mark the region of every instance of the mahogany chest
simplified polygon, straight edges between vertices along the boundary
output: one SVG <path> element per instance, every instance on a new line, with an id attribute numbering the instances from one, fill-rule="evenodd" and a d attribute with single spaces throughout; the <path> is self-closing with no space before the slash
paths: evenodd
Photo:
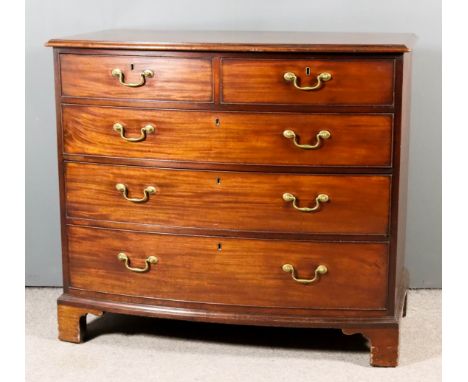
<path id="1" fill-rule="evenodd" d="M 340 328 L 345 334 L 362 333 L 371 343 L 371 365 L 394 367 L 397 363 L 400 318 L 404 310 L 408 277 L 403 265 L 404 246 L 410 80 L 410 35 L 295 33 L 110 31 L 47 42 L 54 50 L 61 207 L 64 293 L 58 300 L 59 339 L 79 343 L 83 337 L 86 314 L 118 313 L 233 324 Z"/>

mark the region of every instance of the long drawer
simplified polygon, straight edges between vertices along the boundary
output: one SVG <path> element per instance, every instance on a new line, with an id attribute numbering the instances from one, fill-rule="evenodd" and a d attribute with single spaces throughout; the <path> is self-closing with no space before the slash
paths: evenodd
<path id="1" fill-rule="evenodd" d="M 213 98 L 212 68 L 210 59 L 162 57 L 103 55 L 90 55 L 62 54 L 60 59 L 61 81 L 62 96 L 81 97 L 155 100 L 170 101 L 212 102 Z"/>
<path id="2" fill-rule="evenodd" d="M 394 105 L 394 59 L 347 59 L 343 58 L 329 59 L 231 59 L 227 58 L 222 60 L 221 71 L 222 103 L 280 104 L 339 105 Z"/>
<path id="3" fill-rule="evenodd" d="M 338 114 L 256 113 L 232 112 L 211 112 L 137 109 L 65 105 L 61 108 L 64 133 L 64 153 L 76 154 L 136 158 L 214 163 L 322 166 L 391 166 L 392 131 L 393 119 L 391 114 L 376 115 Z"/>
<path id="4" fill-rule="evenodd" d="M 239 172 L 194 171 L 102 165 L 68 162 L 65 166 L 66 210 L 69 217 L 158 225 L 226 230 L 305 233 L 384 234 L 388 232 L 390 194 L 390 176 L 382 175 L 309 175 Z"/>
<path id="5" fill-rule="evenodd" d="M 70 284 L 73 288 L 131 296 L 142 296 L 150 298 L 207 303 L 264 307 L 339 309 L 384 309 L 386 304 L 388 259 L 388 245 L 381 243 L 320 243 L 178 236 L 138 233 L 68 226 L 68 247 L 69 255 Z"/>

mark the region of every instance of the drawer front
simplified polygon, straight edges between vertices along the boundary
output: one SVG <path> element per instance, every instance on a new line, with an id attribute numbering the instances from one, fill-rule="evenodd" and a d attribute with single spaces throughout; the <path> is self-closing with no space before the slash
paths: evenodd
<path id="1" fill-rule="evenodd" d="M 262 307 L 281 307 L 345 309 L 384 309 L 386 304 L 388 260 L 388 247 L 384 243 L 321 243 L 233 239 L 161 235 L 68 226 L 68 238 L 70 283 L 73 288 L 116 294 L 150 297 L 160 299 Z M 291 272 L 282 270 L 285 263 L 294 266 L 295 278 L 313 280 L 318 266 L 326 267 L 327 272 L 323 274 L 317 273 L 317 280 L 306 285 L 293 280 Z M 148 264 L 148 271 L 142 273 L 128 270 L 125 265 L 125 260 L 116 256 L 123 252 L 128 258 L 128 266 L 143 269 L 147 266 L 146 259 L 154 255 L 158 261 L 154 264 Z"/>
<path id="2" fill-rule="evenodd" d="M 77 163 L 67 163 L 65 169 L 67 214 L 71 217 L 169 226 L 248 231 L 315 233 L 386 234 L 388 230 L 390 190 L 390 176 L 307 175 L 192 171 L 100 165 Z M 299 208 L 318 208 L 311 212 L 304 212 L 294 208 L 294 204 Z M 124 199 L 124 192 L 128 198 L 148 200 L 138 203 Z M 330 200 L 317 200 L 320 194 L 327 194 Z M 292 195 L 297 197 L 297 201 L 292 201 Z M 121 185 L 117 191 L 117 184 L 125 185 L 125 189 Z"/>
<path id="3" fill-rule="evenodd" d="M 125 99 L 145 99 L 170 101 L 211 102 L 213 98 L 213 93 L 211 60 L 203 59 L 131 56 L 106 56 L 62 54 L 60 59 L 62 95 L 73 97 L 116 98 Z M 122 80 L 126 85 L 121 84 L 119 76 L 112 75 L 114 69 L 119 69 L 123 76 Z M 153 74 L 147 77 L 142 76 L 145 70 L 150 70 Z M 143 83 L 141 86 L 132 87 L 127 85 L 136 85 Z"/>
<path id="4" fill-rule="evenodd" d="M 232 59 L 223 59 L 222 64 L 222 102 L 227 103 L 282 104 L 339 105 L 393 105 L 394 73 L 394 61 L 390 59 L 334 60 L 319 59 L 305 60 L 290 60 L 254 59 L 250 60 Z M 297 77 L 296 84 L 301 87 L 317 87 L 313 90 L 301 90 L 296 88 L 293 81 L 286 81 L 284 77 L 286 73 L 293 73 Z M 328 81 L 318 80 L 319 75 L 325 76 L 327 72 L 331 77 Z"/>
<path id="5" fill-rule="evenodd" d="M 254 113 L 227 112 L 221 113 L 166 110 L 150 110 L 64 105 L 62 115 L 64 134 L 64 152 L 72 154 L 99 155 L 117 157 L 143 158 L 176 161 L 188 161 L 220 163 L 274 165 L 351 166 L 391 166 L 392 114 L 383 115 Z M 285 137 L 290 130 L 294 135 Z M 150 131 L 146 130 L 147 125 L 152 127 Z"/>

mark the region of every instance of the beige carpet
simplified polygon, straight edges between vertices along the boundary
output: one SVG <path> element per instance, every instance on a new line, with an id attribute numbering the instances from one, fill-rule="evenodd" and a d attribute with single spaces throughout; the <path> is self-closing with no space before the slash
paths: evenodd
<path id="1" fill-rule="evenodd" d="M 51 381 L 56 382 L 107 382 L 134 381 L 177 382 L 181 381 L 220 382 L 268 382 L 285 381 L 310 382 L 421 381 L 428 382 L 441 380 L 441 292 L 437 290 L 419 290 L 410 292 L 407 318 L 402 320 L 400 355 L 400 367 L 393 369 L 368 367 L 368 352 L 363 338 L 359 335 L 345 336 L 335 330 L 317 330 L 262 328 L 195 323 L 108 314 L 99 319 L 89 318 L 88 332 L 91 338 L 88 342 L 78 345 L 57 341 L 55 300 L 62 290 L 54 288 L 26 288 L 26 381 L 31 382 Z"/>

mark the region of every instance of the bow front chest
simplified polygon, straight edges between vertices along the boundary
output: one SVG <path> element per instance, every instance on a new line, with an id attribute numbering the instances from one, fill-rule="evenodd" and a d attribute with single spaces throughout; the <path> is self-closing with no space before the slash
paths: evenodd
<path id="1" fill-rule="evenodd" d="M 86 314 L 118 313 L 233 324 L 339 328 L 346 334 L 362 333 L 371 343 L 371 365 L 394 367 L 397 363 L 400 318 L 404 311 L 408 278 L 403 266 L 407 165 L 407 143 L 409 112 L 410 35 L 294 33 L 110 31 L 49 41 L 54 50 L 61 207 L 64 293 L 58 300 L 59 339 L 76 343 L 82 341 Z"/>

